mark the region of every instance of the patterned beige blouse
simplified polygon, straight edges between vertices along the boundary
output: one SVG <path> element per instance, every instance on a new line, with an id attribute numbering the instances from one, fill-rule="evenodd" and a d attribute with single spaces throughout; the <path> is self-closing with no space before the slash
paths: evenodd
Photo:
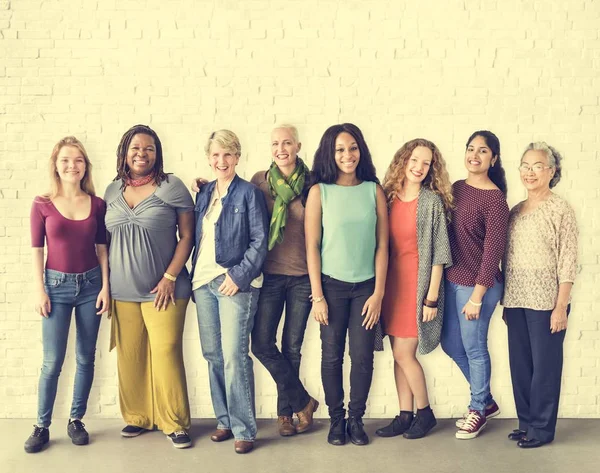
<path id="1" fill-rule="evenodd" d="M 564 199 L 555 194 L 551 196 L 530 213 L 522 215 L 520 211 L 524 202 L 517 204 L 510 212 L 507 244 L 504 265 L 505 284 L 503 306 L 511 308 L 527 308 L 537 310 L 553 310 L 556 304 L 559 283 L 574 282 L 577 271 L 577 245 L 578 233 L 574 211 Z"/>

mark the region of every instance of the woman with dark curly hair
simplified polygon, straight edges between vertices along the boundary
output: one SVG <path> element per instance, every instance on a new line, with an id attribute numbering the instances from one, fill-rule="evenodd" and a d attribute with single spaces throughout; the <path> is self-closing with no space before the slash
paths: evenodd
<path id="1" fill-rule="evenodd" d="M 396 153 L 387 171 L 383 185 L 388 201 L 390 225 L 390 257 L 382 315 L 384 333 L 389 336 L 394 359 L 394 372 L 401 413 L 387 426 L 377 430 L 376 434 L 383 437 L 402 435 L 409 439 L 423 438 L 436 424 L 436 419 L 430 407 L 423 369 L 416 356 L 417 348 L 420 354 L 431 353 L 439 344 L 443 317 L 444 297 L 443 274 L 444 268 L 452 264 L 446 224 L 452 207 L 451 186 L 443 157 L 435 144 L 425 139 L 414 139 L 404 144 Z M 415 418 L 413 412 L 415 403 L 417 411 Z"/>
<path id="2" fill-rule="evenodd" d="M 322 358 L 321 367 L 323 386 L 331 423 L 327 442 L 333 445 L 345 445 L 347 431 L 351 442 L 357 445 L 365 445 L 369 442 L 362 423 L 372 379 L 374 351 L 388 264 L 388 219 L 385 195 L 377 179 L 369 150 L 361 132 L 355 125 L 347 123 L 330 127 L 323 136 L 315 155 L 312 171 L 312 187 L 309 192 L 305 214 L 305 228 L 308 270 L 311 284 L 313 317 L 321 324 Z M 345 416 L 342 366 L 347 332 L 349 337 L 351 365 L 349 415 L 347 426 Z"/>
<path id="3" fill-rule="evenodd" d="M 453 266 L 447 270 L 445 292 L 446 300 L 441 342 L 443 350 L 453 359 L 469 383 L 471 396 L 468 413 L 455 424 L 459 428 L 455 436 L 460 439 L 471 439 L 477 437 L 486 425 L 486 419 L 498 415 L 500 411 L 490 392 L 491 364 L 487 342 L 489 323 L 502 294 L 503 281 L 499 266 L 505 249 L 508 215 L 506 179 L 500 156 L 500 142 L 494 133 L 484 130 L 473 133 L 467 141 L 464 162 L 468 174 L 466 179 L 455 182 L 453 186 L 454 205 L 449 230 Z"/>
<path id="4" fill-rule="evenodd" d="M 117 151 L 117 176 L 104 193 L 107 204 L 106 226 L 110 236 L 109 256 L 113 305 L 111 348 L 116 345 L 120 404 L 123 417 L 127 425 L 121 432 L 122 437 L 135 437 L 156 426 L 166 434 L 176 448 L 187 448 L 192 444 L 187 431 L 190 426 L 190 414 L 182 350 L 182 340 L 186 309 L 191 293 L 191 286 L 185 265 L 193 245 L 193 201 L 184 184 L 176 176 L 163 172 L 163 157 L 161 141 L 155 131 L 145 125 L 135 125 L 123 135 Z"/>
<path id="5" fill-rule="evenodd" d="M 508 435 L 509 439 L 516 440 L 519 448 L 535 448 L 554 441 L 560 393 L 563 358 L 563 346 L 567 325 L 567 317 L 570 310 L 570 294 L 577 271 L 577 225 L 574 211 L 566 201 L 551 190 L 559 182 L 561 175 L 561 156 L 556 149 L 544 142 L 535 142 L 528 145 L 522 157 L 519 168 L 521 180 L 527 191 L 527 199 L 516 205 L 510 212 L 507 247 L 504 263 L 505 278 L 504 305 L 504 318 L 508 326 L 509 355 L 514 397 L 520 426 Z"/>

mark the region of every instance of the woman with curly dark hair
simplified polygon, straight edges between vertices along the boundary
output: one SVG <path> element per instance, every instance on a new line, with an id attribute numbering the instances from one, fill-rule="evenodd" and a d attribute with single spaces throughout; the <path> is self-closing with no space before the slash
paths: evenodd
<path id="1" fill-rule="evenodd" d="M 135 437 L 156 426 L 166 434 L 176 448 L 187 448 L 192 444 L 187 431 L 190 426 L 190 414 L 182 350 L 182 339 L 186 309 L 191 293 L 191 286 L 185 264 L 192 250 L 194 228 L 193 201 L 184 184 L 174 175 L 164 173 L 161 141 L 155 131 L 145 125 L 135 125 L 123 135 L 117 151 L 117 176 L 104 193 L 107 204 L 106 226 L 110 236 L 109 256 L 111 272 L 111 291 L 114 302 L 111 348 L 116 345 L 121 412 L 127 425 L 121 432 L 122 437 Z"/>
<path id="2" fill-rule="evenodd" d="M 323 385 L 331 423 L 327 442 L 333 445 L 343 445 L 346 441 L 346 430 L 352 443 L 364 446 L 369 442 L 362 423 L 373 372 L 373 354 L 385 285 L 388 259 L 388 219 L 385 195 L 377 179 L 369 150 L 361 132 L 355 125 L 347 123 L 330 127 L 323 136 L 316 152 L 312 170 L 312 186 L 307 199 L 305 215 L 305 228 L 308 270 L 311 284 L 312 314 L 321 325 L 322 357 L 321 368 Z M 351 365 L 349 415 L 347 424 L 345 417 L 342 367 L 347 332 L 349 337 Z"/>

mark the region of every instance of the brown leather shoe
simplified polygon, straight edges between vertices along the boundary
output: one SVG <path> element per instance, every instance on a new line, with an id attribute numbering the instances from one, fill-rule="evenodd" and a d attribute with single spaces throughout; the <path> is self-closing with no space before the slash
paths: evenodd
<path id="1" fill-rule="evenodd" d="M 218 428 L 211 434 L 210 439 L 215 442 L 221 442 L 229 439 L 233 437 L 232 431 L 228 429 L 220 429 Z"/>
<path id="2" fill-rule="evenodd" d="M 300 421 L 296 427 L 296 433 L 302 433 L 308 431 L 312 427 L 313 423 L 313 416 L 314 412 L 318 409 L 319 403 L 318 401 L 311 397 L 308 403 L 302 411 L 295 413 Z"/>
<path id="3" fill-rule="evenodd" d="M 253 450 L 254 444 L 255 443 L 251 441 L 235 440 L 234 444 L 235 452 L 239 454 L 244 454 L 248 453 Z"/>
<path id="4" fill-rule="evenodd" d="M 284 437 L 296 435 L 296 427 L 294 426 L 292 417 L 288 416 L 279 416 L 277 422 L 278 424 L 279 434 Z"/>

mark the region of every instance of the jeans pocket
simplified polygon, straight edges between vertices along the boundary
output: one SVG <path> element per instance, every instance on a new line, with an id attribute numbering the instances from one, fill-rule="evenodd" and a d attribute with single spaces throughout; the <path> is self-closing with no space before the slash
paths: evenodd
<path id="1" fill-rule="evenodd" d="M 44 282 L 44 285 L 48 288 L 55 288 L 61 285 L 63 281 L 59 278 L 51 277 L 47 277 Z"/>

